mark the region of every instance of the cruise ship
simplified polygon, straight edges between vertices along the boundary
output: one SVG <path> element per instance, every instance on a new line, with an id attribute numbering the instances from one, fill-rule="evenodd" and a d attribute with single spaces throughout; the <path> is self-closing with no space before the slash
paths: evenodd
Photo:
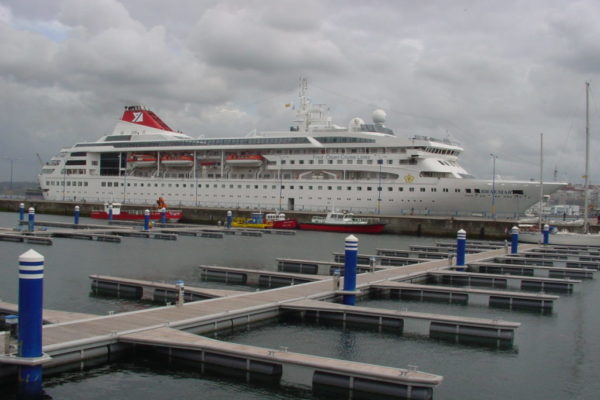
<path id="1" fill-rule="evenodd" d="M 540 199 L 540 183 L 531 181 L 474 179 L 457 161 L 464 148 L 448 140 L 422 136 L 400 137 L 385 125 L 386 113 L 382 110 L 374 110 L 370 124 L 357 116 L 344 126 L 333 124 L 325 104 L 312 104 L 307 94 L 306 80 L 301 80 L 294 124 L 288 130 L 257 132 L 244 137 L 196 138 L 173 130 L 148 108 L 140 105 L 127 106 L 113 131 L 94 142 L 79 143 L 63 149 L 43 166 L 38 178 L 44 198 L 50 200 L 152 204 L 161 196 L 171 205 L 210 207 L 229 209 L 322 211 L 334 209 L 347 210 L 355 213 L 389 215 L 434 215 L 516 217 Z M 550 194 L 561 187 L 564 183 L 544 183 L 543 194 Z"/>

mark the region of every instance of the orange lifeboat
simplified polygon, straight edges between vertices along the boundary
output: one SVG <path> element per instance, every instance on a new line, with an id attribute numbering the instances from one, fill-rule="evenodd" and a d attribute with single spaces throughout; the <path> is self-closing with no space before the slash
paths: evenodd
<path id="1" fill-rule="evenodd" d="M 149 154 L 145 154 L 131 153 L 127 158 L 127 164 L 133 167 L 151 167 L 156 165 L 157 161 L 157 157 L 153 155 Z"/>
<path id="2" fill-rule="evenodd" d="M 255 155 L 243 155 L 231 154 L 226 157 L 226 163 L 233 166 L 237 166 L 256 167 L 262 165 L 263 161 L 263 157 L 259 155 L 253 154 Z"/>
<path id="3" fill-rule="evenodd" d="M 176 155 L 172 154 L 163 154 L 160 159 L 161 163 L 166 166 L 181 167 L 191 167 L 194 162 L 193 156 L 188 154 L 180 154 Z"/>

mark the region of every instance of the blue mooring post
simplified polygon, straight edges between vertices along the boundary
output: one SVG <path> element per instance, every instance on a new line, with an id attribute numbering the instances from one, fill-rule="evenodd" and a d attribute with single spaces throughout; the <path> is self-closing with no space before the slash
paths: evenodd
<path id="1" fill-rule="evenodd" d="M 460 229 L 457 233 L 456 257 L 456 271 L 465 271 L 465 265 L 466 243 L 466 230 Z"/>
<path id="2" fill-rule="evenodd" d="M 165 224 L 167 222 L 166 213 L 166 208 L 162 207 L 160 211 L 160 223 Z"/>
<path id="3" fill-rule="evenodd" d="M 548 224 L 545 224 L 543 228 L 543 243 L 544 245 L 548 245 L 549 244 L 549 240 L 550 228 Z"/>
<path id="4" fill-rule="evenodd" d="M 33 359 L 42 357 L 42 321 L 43 297 L 44 256 L 31 249 L 19 257 L 19 303 L 18 342 L 18 356 L 22 358 L 29 358 Z M 19 369 L 19 390 L 25 398 L 38 398 L 42 392 L 42 365 L 21 365 Z"/>
<path id="5" fill-rule="evenodd" d="M 232 222 L 232 211 L 227 211 L 226 222 L 226 228 L 231 228 Z"/>
<path id="6" fill-rule="evenodd" d="M 344 276 L 344 280 L 343 291 L 355 292 L 356 290 L 357 256 L 358 250 L 358 240 L 355 236 L 351 235 L 345 238 Z M 348 305 L 355 305 L 356 301 L 356 294 L 343 294 L 343 304 Z"/>
<path id="7" fill-rule="evenodd" d="M 112 205 L 109 205 L 108 210 L 108 220 L 111 221 L 113 220 L 113 209 Z"/>
<path id="8" fill-rule="evenodd" d="M 80 214 L 80 208 L 79 206 L 75 206 L 74 211 L 74 224 L 77 225 L 79 224 Z"/>
<path id="9" fill-rule="evenodd" d="M 28 210 L 28 231 L 30 232 L 34 232 L 35 228 L 35 209 L 32 207 L 31 206 Z"/>
<path id="10" fill-rule="evenodd" d="M 147 208 L 144 212 L 144 231 L 148 231 L 149 229 L 150 216 L 150 212 Z"/>
<path id="11" fill-rule="evenodd" d="M 519 229 L 517 226 L 513 226 L 511 230 L 511 254 L 517 254 L 518 252 Z"/>
<path id="12" fill-rule="evenodd" d="M 20 203 L 19 208 L 19 220 L 20 222 L 25 220 L 24 216 L 25 214 L 25 207 L 24 203 Z"/>

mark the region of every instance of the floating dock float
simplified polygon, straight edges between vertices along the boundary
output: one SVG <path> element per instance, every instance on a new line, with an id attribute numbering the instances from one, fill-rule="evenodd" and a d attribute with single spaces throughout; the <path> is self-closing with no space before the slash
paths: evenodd
<path id="1" fill-rule="evenodd" d="M 116 277 L 97 275 L 90 275 L 92 281 L 91 286 L 93 294 L 116 296 L 116 297 L 150 301 L 162 303 L 171 303 L 177 301 L 179 289 L 177 284 L 166 283 Z M 245 292 L 239 291 L 218 289 L 187 287 L 184 287 L 184 300 L 187 302 L 227 296 L 239 294 Z"/>
<path id="2" fill-rule="evenodd" d="M 222 282 L 232 284 L 257 286 L 271 288 L 294 285 L 331 278 L 329 276 L 296 274 L 294 273 L 278 272 L 262 270 L 203 265 L 199 267 L 201 280 Z"/>
<path id="3" fill-rule="evenodd" d="M 435 283 L 449 285 L 472 286 L 500 288 L 510 288 L 524 290 L 571 293 L 575 284 L 582 282 L 578 280 L 549 278 L 534 277 L 514 275 L 507 275 L 480 273 L 445 271 L 431 271 L 427 274 Z"/>
<path id="4" fill-rule="evenodd" d="M 388 292 L 390 297 L 403 300 L 432 301 L 453 304 L 465 305 L 469 304 L 469 300 L 476 296 L 486 297 L 489 307 L 496 307 L 514 309 L 536 310 L 544 312 L 552 312 L 554 303 L 558 298 L 558 296 L 518 292 L 490 290 L 469 288 L 446 287 L 429 285 L 422 285 L 400 282 L 384 282 L 370 285 L 371 291 L 375 290 L 379 292 Z"/>
<path id="5" fill-rule="evenodd" d="M 468 271 L 473 272 L 499 274 L 503 274 L 557 278 L 588 279 L 594 279 L 595 270 L 582 268 L 568 267 L 567 268 L 550 266 L 530 265 L 525 265 L 508 263 L 484 262 L 468 263 Z"/>

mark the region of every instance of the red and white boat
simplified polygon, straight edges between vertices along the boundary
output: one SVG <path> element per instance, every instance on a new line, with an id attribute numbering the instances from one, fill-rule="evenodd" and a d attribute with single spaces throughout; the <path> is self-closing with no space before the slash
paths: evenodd
<path id="1" fill-rule="evenodd" d="M 384 231 L 385 224 L 376 219 L 366 218 L 356 218 L 352 213 L 331 211 L 325 217 L 321 216 L 314 216 L 310 223 L 300 223 L 299 226 L 301 230 L 312 230 L 333 232 L 356 233 L 380 233 Z"/>
<path id="2" fill-rule="evenodd" d="M 298 229 L 298 223 L 296 219 L 286 218 L 285 213 L 270 213 L 265 215 L 265 219 L 268 224 L 270 224 L 270 227 L 276 229 Z"/>
<path id="3" fill-rule="evenodd" d="M 104 203 L 104 210 L 93 210 L 91 213 L 91 218 L 100 219 L 109 219 L 109 211 L 112 206 L 112 220 L 144 220 L 144 210 L 130 209 L 132 210 L 123 210 L 120 203 Z M 166 210 L 166 216 L 167 222 L 178 222 L 182 217 L 182 210 Z M 150 212 L 150 220 L 160 220 L 161 216 L 161 210 L 152 209 Z"/>

